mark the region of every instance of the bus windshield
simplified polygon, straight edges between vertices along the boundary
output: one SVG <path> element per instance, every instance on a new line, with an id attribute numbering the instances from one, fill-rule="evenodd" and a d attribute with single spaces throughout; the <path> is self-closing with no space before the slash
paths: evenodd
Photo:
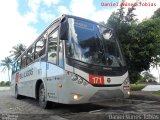
<path id="1" fill-rule="evenodd" d="M 125 64 L 119 45 L 115 35 L 114 35 L 112 30 L 104 27 L 95 23 L 77 19 L 72 18 L 68 18 L 69 28 L 68 26 L 69 32 L 68 39 L 66 42 L 66 53 L 67 57 L 69 57 L 86 63 L 91 64 L 104 66 L 115 67 L 120 67 L 125 65 Z"/>

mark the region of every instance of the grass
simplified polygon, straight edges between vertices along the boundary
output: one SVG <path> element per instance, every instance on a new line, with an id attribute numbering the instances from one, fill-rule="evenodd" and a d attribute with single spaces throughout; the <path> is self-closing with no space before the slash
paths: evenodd
<path id="1" fill-rule="evenodd" d="M 141 90 L 147 85 L 145 84 L 136 84 L 138 85 L 134 84 L 131 84 L 130 87 L 131 91 L 135 91 L 139 92 L 137 91 L 141 92 Z M 160 95 L 160 91 L 143 91 L 143 93 L 156 95 Z"/>
<path id="2" fill-rule="evenodd" d="M 152 94 L 159 95 L 160 95 L 160 91 L 153 91 Z"/>
<path id="3" fill-rule="evenodd" d="M 147 85 L 143 84 L 131 84 L 130 87 L 131 91 L 140 91 Z"/>

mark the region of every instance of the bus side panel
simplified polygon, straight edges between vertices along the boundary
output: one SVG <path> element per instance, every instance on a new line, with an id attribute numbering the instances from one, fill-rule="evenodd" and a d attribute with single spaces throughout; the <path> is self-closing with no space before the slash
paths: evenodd
<path id="1" fill-rule="evenodd" d="M 47 89 L 47 100 L 49 101 L 58 102 L 58 89 L 57 91 L 58 84 L 58 80 L 59 80 L 57 76 L 61 75 L 62 74 L 61 71 L 59 71 L 57 66 L 53 64 L 49 63 L 47 63 L 47 79 L 46 83 Z"/>
<path id="2" fill-rule="evenodd" d="M 35 98 L 36 94 L 35 96 L 35 88 L 37 80 L 44 80 L 46 77 L 46 62 L 42 62 L 40 58 L 39 60 L 38 60 L 32 64 L 23 69 L 19 72 L 15 73 L 18 74 L 19 74 L 18 83 L 17 81 L 18 91 L 21 96 L 22 95 Z M 13 75 L 13 81 L 15 80 L 14 77 L 16 77 L 16 75 Z M 15 87 L 15 84 L 14 81 L 12 86 Z"/>
<path id="3" fill-rule="evenodd" d="M 11 90 L 13 95 L 15 95 L 15 91 L 16 81 L 16 73 L 14 73 L 13 75 L 12 73 L 11 80 Z"/>

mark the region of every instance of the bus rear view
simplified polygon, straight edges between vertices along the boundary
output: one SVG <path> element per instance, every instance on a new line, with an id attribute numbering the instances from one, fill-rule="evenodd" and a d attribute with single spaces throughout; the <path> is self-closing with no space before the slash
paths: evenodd
<path id="1" fill-rule="evenodd" d="M 112 29 L 106 27 L 99 24 L 95 22 L 77 17 L 68 16 L 63 18 L 61 25 L 60 32 L 60 39 L 65 41 L 65 68 L 66 73 L 65 84 L 66 88 L 64 88 L 62 100 L 63 102 L 72 104 L 93 102 L 105 99 L 120 98 L 126 98 L 130 95 L 129 86 L 129 79 L 126 64 L 116 37 Z M 65 98 L 65 95 L 70 96 Z"/>

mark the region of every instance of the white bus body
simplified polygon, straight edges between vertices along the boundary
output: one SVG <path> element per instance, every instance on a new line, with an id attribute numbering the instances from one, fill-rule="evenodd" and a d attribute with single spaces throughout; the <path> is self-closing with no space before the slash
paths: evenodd
<path id="1" fill-rule="evenodd" d="M 97 48 L 98 50 L 94 53 L 88 53 L 93 51 L 92 48 L 96 48 L 95 44 L 89 43 L 90 46 L 87 49 L 87 42 L 91 40 L 86 37 L 84 33 L 82 33 L 82 37 L 76 37 L 81 29 L 87 30 L 86 36 L 91 36 L 100 27 L 96 28 L 99 24 L 88 20 L 73 16 L 65 15 L 55 21 L 45 30 L 31 46 L 18 58 L 13 67 L 12 76 L 12 80 L 11 84 L 12 90 L 15 94 L 16 98 L 20 98 L 20 96 L 27 96 L 32 97 L 38 99 L 40 104 L 43 108 L 47 108 L 49 102 L 61 103 L 66 104 L 77 104 L 88 103 L 102 100 L 106 99 L 121 98 L 127 98 L 129 95 L 129 81 L 128 74 L 124 60 L 122 57 L 120 50 L 120 55 L 116 50 L 115 58 L 114 55 L 107 57 L 106 52 L 104 59 L 102 59 L 103 55 L 99 54 L 99 45 Z M 119 45 L 116 40 L 116 42 L 111 40 L 111 46 L 114 42 L 119 48 Z M 104 39 L 110 40 L 112 33 L 107 33 L 110 37 Z M 93 42 L 98 41 L 96 35 Z M 66 37 L 72 41 L 70 41 L 65 39 Z M 71 42 L 76 42 L 73 46 Z M 84 36 L 84 38 L 88 40 L 82 40 Z M 73 53 L 68 53 L 69 50 Z M 77 34 L 75 31 L 77 27 Z"/>

